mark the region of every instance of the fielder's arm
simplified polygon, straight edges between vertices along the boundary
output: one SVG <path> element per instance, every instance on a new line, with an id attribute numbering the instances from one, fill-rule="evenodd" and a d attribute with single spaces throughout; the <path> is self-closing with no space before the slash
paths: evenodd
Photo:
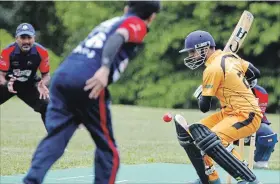
<path id="1" fill-rule="evenodd" d="M 0 85 L 7 85 L 8 80 L 7 82 L 6 77 L 7 72 L 0 71 Z"/>
<path id="2" fill-rule="evenodd" d="M 103 49 L 101 63 L 102 61 L 102 66 L 104 66 L 110 69 L 116 55 L 119 51 L 123 44 L 128 42 L 133 43 L 142 43 L 142 42 L 144 38 L 147 33 L 147 29 L 145 23 L 141 20 L 134 17 L 133 17 L 126 19 L 119 27 L 115 32 L 114 34 L 110 36 L 105 44 Z"/>
<path id="3" fill-rule="evenodd" d="M 7 73 L 9 69 L 10 65 L 9 52 L 7 52 L 7 49 L 5 49 L 1 51 L 0 60 L 0 85 L 7 85 L 9 79 L 5 78 L 7 77 Z"/>
<path id="4" fill-rule="evenodd" d="M 104 66 L 110 69 L 116 55 L 121 47 L 128 39 L 129 35 L 128 31 L 122 28 L 120 29 L 119 29 L 111 36 L 110 36 L 105 44 L 102 54 L 102 60 L 101 58 L 102 64 L 102 66 Z"/>
<path id="5" fill-rule="evenodd" d="M 51 78 L 50 75 L 49 71 L 48 73 L 41 74 L 42 76 L 42 80 L 41 78 L 42 83 L 46 86 L 48 86 Z"/>
<path id="6" fill-rule="evenodd" d="M 45 51 L 42 51 L 41 56 L 42 57 L 41 60 L 39 67 L 39 69 L 41 73 L 41 78 L 42 78 L 40 82 L 44 83 L 43 84 L 43 85 L 48 86 L 50 81 L 50 68 L 49 59 L 49 55 L 47 50 L 43 50 Z"/>

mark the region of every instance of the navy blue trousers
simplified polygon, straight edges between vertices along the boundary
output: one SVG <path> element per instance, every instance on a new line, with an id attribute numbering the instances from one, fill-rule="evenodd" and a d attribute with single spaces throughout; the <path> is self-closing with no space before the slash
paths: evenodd
<path id="1" fill-rule="evenodd" d="M 88 97 L 88 93 L 84 92 L 83 89 L 85 82 L 93 73 L 86 75 L 86 71 L 80 73 L 76 73 L 80 65 L 77 63 L 67 67 L 67 71 L 64 70 L 65 66 L 62 66 L 54 75 L 50 87 L 50 102 L 48 106 L 46 117 L 46 127 L 48 131 L 48 135 L 40 142 L 33 156 L 31 166 L 27 174 L 23 180 L 26 184 L 41 184 L 46 174 L 52 165 L 62 156 L 67 145 L 70 139 L 78 127 L 79 123 L 83 123 L 89 132 L 96 145 L 94 165 L 95 163 L 95 171 L 94 184 L 114 184 L 119 166 L 119 155 L 113 133 L 110 110 L 109 105 L 110 101 L 106 100 L 107 90 L 103 90 L 97 100 L 90 100 Z"/>
<path id="2" fill-rule="evenodd" d="M 260 136 L 268 136 L 274 134 L 273 130 L 272 129 L 269 125 L 265 123 L 261 123 L 261 125 L 257 132 L 256 133 L 256 144 L 255 142 L 256 148 L 254 157 L 254 161 L 256 162 L 261 161 L 269 161 L 270 158 L 272 153 L 274 150 L 275 144 L 270 144 L 273 142 L 267 142 L 264 146 L 263 144 L 265 143 L 258 141 Z"/>

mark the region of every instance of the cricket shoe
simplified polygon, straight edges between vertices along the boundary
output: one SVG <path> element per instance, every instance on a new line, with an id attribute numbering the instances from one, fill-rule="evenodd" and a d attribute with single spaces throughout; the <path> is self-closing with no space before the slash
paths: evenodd
<path id="1" fill-rule="evenodd" d="M 253 166 L 255 168 L 264 169 L 268 169 L 269 168 L 268 163 L 267 161 L 257 161 L 259 162 L 255 162 Z"/>

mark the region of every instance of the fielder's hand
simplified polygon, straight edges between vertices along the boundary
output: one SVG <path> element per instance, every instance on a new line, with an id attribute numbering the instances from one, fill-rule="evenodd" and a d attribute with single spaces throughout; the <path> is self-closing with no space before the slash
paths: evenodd
<path id="1" fill-rule="evenodd" d="M 101 66 L 96 72 L 93 77 L 92 77 L 86 81 L 86 86 L 85 84 L 84 90 L 87 91 L 91 90 L 90 95 L 89 93 L 89 98 L 92 99 L 94 98 L 95 99 L 99 96 L 100 92 L 107 86 L 108 82 L 108 78 L 110 71 L 108 67 L 104 66 Z"/>
<path id="2" fill-rule="evenodd" d="M 202 93 L 202 85 L 200 85 L 196 90 L 193 95 L 195 98 L 199 99 Z"/>
<path id="3" fill-rule="evenodd" d="M 16 94 L 18 92 L 16 91 L 15 91 L 13 87 L 14 83 L 17 79 L 16 77 L 11 77 L 7 84 L 8 90 L 11 94 L 12 93 Z"/>
<path id="4" fill-rule="evenodd" d="M 40 94 L 39 99 L 49 99 L 49 91 L 47 87 L 45 85 L 42 80 L 38 83 L 38 84 L 37 88 L 39 93 Z"/>

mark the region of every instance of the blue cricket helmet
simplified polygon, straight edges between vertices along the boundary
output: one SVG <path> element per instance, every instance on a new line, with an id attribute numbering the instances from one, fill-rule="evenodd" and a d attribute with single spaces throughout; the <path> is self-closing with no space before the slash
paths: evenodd
<path id="1" fill-rule="evenodd" d="M 211 34 L 205 31 L 197 30 L 198 31 L 191 32 L 185 39 L 185 45 L 184 49 L 180 50 L 179 53 L 186 53 L 188 54 L 186 58 L 184 60 L 184 64 L 188 67 L 193 70 L 204 64 L 208 52 L 210 47 L 215 47 L 216 45 L 214 40 Z"/>
<path id="2" fill-rule="evenodd" d="M 187 51 L 201 47 L 207 43 L 212 47 L 215 47 L 216 45 L 214 40 L 211 34 L 205 31 L 199 30 L 192 32 L 185 38 L 185 48 L 179 51 L 179 53 L 187 52 Z"/>

